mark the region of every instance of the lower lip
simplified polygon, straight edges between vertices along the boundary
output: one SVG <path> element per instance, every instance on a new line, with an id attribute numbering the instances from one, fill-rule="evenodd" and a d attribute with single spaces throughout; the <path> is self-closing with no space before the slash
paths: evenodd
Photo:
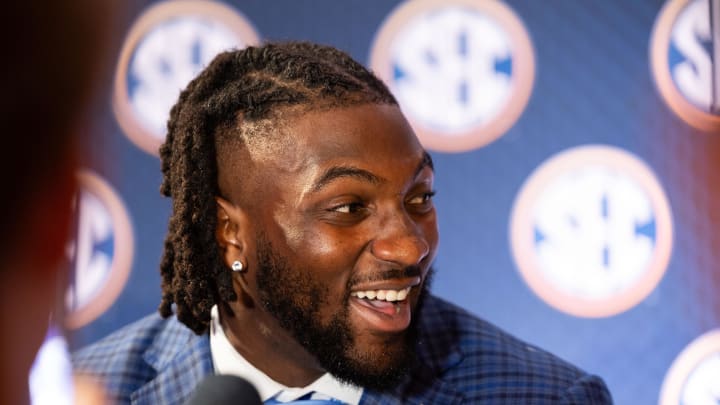
<path id="1" fill-rule="evenodd" d="M 367 323 L 366 328 L 372 331 L 383 332 L 400 332 L 404 330 L 409 326 L 411 319 L 411 311 L 408 299 L 396 302 L 374 301 L 375 306 L 367 300 L 355 297 L 351 297 L 350 302 L 352 309 Z"/>

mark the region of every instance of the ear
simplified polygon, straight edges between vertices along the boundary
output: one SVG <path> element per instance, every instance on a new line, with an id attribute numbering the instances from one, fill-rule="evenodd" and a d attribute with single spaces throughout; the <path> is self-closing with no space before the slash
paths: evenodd
<path id="1" fill-rule="evenodd" d="M 229 268 L 235 260 L 239 260 L 247 265 L 248 237 L 251 234 L 250 229 L 249 217 L 243 209 L 220 197 L 215 197 L 217 205 L 217 216 L 216 239 L 225 263 Z"/>

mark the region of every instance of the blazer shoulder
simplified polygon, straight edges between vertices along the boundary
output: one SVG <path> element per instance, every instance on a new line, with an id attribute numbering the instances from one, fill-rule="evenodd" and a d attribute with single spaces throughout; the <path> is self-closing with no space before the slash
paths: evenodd
<path id="1" fill-rule="evenodd" d="M 131 393 L 155 376 L 159 365 L 170 360 L 194 334 L 176 320 L 175 316 L 165 319 L 156 313 L 147 316 L 118 330 L 98 341 L 73 353 L 72 362 L 76 372 L 89 375 L 102 381 L 110 396 L 116 398 L 128 398 Z"/>
<path id="2" fill-rule="evenodd" d="M 454 305 L 431 295 L 423 304 L 420 341 L 426 362 L 433 364 L 441 378 L 458 386 L 468 400 L 484 401 L 509 395 L 521 399 L 523 403 L 547 403 L 549 399 L 554 403 L 612 404 L 609 392 L 601 379 L 591 375 L 555 355 L 515 337 L 496 326 Z"/>

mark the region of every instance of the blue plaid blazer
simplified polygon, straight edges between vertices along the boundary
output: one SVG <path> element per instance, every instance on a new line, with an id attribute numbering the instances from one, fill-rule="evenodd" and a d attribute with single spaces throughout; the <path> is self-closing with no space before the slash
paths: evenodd
<path id="1" fill-rule="evenodd" d="M 436 297 L 430 296 L 423 303 L 420 337 L 416 347 L 419 363 L 407 378 L 392 391 L 380 392 L 366 389 L 361 399 L 361 405 L 420 404 L 612 404 L 611 396 L 600 378 L 588 374 L 549 353 L 515 338 L 496 327 Z M 111 399 L 120 404 L 184 404 L 199 382 L 213 371 L 208 335 L 197 336 L 173 317 L 165 320 L 155 314 L 142 319 L 79 351 L 72 358 L 77 371 L 94 375 L 103 380 Z"/>

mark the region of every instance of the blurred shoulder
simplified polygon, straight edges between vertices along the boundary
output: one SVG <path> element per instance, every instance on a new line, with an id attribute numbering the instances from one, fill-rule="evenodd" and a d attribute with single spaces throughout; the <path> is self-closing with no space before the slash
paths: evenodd
<path id="1" fill-rule="evenodd" d="M 114 359 L 129 358 L 142 354 L 147 349 L 157 344 L 157 339 L 180 338 L 187 333 L 192 334 L 173 317 L 164 320 L 159 314 L 154 313 L 125 326 L 102 339 L 79 350 L 73 354 L 73 363 L 77 369 L 83 369 L 84 365 L 93 365 L 100 360 L 106 364 Z M 166 333 L 170 330 L 177 333 Z"/>
<path id="2" fill-rule="evenodd" d="M 157 373 L 156 364 L 166 362 L 184 348 L 189 340 L 197 337 L 192 331 L 177 321 L 174 316 L 166 319 L 155 313 L 129 324 L 102 339 L 73 353 L 72 358 L 73 366 L 76 372 L 101 380 L 113 396 L 123 397 L 124 393 L 128 395 L 140 386 L 154 377 Z"/>
<path id="3" fill-rule="evenodd" d="M 602 379 L 587 373 L 557 356 L 515 337 L 496 326 L 474 315 L 463 309 L 434 296 L 428 296 L 422 307 L 419 353 L 426 363 L 431 365 L 442 379 L 459 386 L 467 398 L 479 401 L 508 396 L 518 399 L 523 403 L 542 403 L 549 400 L 556 403 L 611 404 L 612 400 Z"/>

